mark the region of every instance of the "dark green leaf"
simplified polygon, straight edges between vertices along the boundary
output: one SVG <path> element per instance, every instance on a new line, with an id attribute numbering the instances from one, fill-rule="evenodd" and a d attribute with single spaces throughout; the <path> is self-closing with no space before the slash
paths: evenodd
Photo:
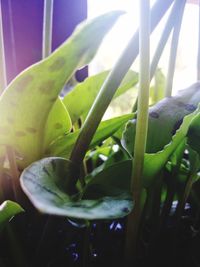
<path id="1" fill-rule="evenodd" d="M 179 128 L 182 123 L 184 116 L 185 116 L 193 112 L 197 107 L 200 100 L 200 84 L 197 83 L 184 90 L 179 91 L 177 95 L 173 97 L 163 99 L 155 105 L 149 109 L 149 121 L 147 142 L 146 153 L 155 153 L 162 150 L 172 139 L 172 137 L 176 132 Z M 136 119 L 135 119 L 127 123 L 126 129 L 124 133 L 122 142 L 127 151 L 132 155 L 133 153 L 135 135 L 136 127 Z"/>
<path id="2" fill-rule="evenodd" d="M 72 169 L 75 168 L 70 161 L 60 158 L 46 158 L 34 163 L 24 170 L 20 179 L 22 187 L 24 191 L 37 209 L 44 213 L 80 219 L 94 220 L 95 219 L 112 219 L 122 217 L 128 214 L 132 208 L 132 201 L 130 197 L 127 193 L 115 194 L 112 190 L 108 190 L 108 192 L 102 192 L 99 197 L 87 197 L 87 199 L 80 199 L 77 194 L 72 194 L 68 185 L 68 183 L 71 177 Z"/>

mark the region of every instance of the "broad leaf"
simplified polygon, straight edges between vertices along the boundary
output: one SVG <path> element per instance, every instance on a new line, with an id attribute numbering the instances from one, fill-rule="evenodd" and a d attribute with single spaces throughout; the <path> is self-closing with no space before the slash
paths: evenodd
<path id="1" fill-rule="evenodd" d="M 94 136 L 90 145 L 90 149 L 91 148 L 95 146 L 110 136 L 115 132 L 131 118 L 133 117 L 133 114 L 129 114 L 125 115 L 108 120 L 101 122 Z M 77 130 L 76 132 L 65 135 L 59 138 L 49 146 L 47 151 L 44 153 L 49 156 L 52 155 L 56 156 L 69 158 L 70 155 L 72 151 L 74 145 L 77 139 L 80 132 L 80 130 Z"/>
<path id="2" fill-rule="evenodd" d="M 46 158 L 34 163 L 24 170 L 20 179 L 22 187 L 24 191 L 32 202 L 34 206 L 42 212 L 60 216 L 65 216 L 73 218 L 90 220 L 99 219 L 112 219 L 125 216 L 129 213 L 132 207 L 132 202 L 129 195 L 125 194 L 116 195 L 116 194 L 104 192 L 98 196 L 90 197 L 86 199 L 82 199 L 77 195 L 71 194 L 68 185 L 72 170 L 74 167 L 71 162 L 62 158 Z"/>
<path id="3" fill-rule="evenodd" d="M 183 117 L 193 112 L 197 107 L 200 100 L 200 85 L 197 83 L 184 90 L 179 91 L 177 95 L 173 97 L 165 98 L 149 109 L 149 121 L 147 142 L 146 153 L 155 153 L 161 150 L 171 141 L 172 137 L 176 132 L 179 128 L 183 120 Z M 127 123 L 126 129 L 123 136 L 122 143 L 126 150 L 132 155 L 133 155 L 134 142 L 136 129 L 136 124 L 137 118 Z"/>
<path id="4" fill-rule="evenodd" d="M 188 128 L 191 122 L 200 111 L 200 109 L 198 109 L 194 112 L 186 116 L 185 117 L 181 126 L 177 131 L 175 135 L 172 137 L 172 141 L 167 145 L 165 146 L 163 150 L 153 154 L 145 154 L 144 167 L 144 182 L 144 186 L 149 187 L 152 183 L 154 178 L 161 170 L 165 165 L 167 161 L 172 154 L 178 147 L 181 143 L 185 141 Z"/>
<path id="5" fill-rule="evenodd" d="M 102 85 L 109 73 L 109 71 L 106 71 L 99 74 L 92 76 L 88 78 L 84 81 L 76 86 L 75 87 L 75 88 L 64 97 L 63 102 L 69 112 L 72 122 L 73 123 L 78 120 L 81 116 L 86 116 L 92 105 Z M 129 89 L 135 85 L 138 81 L 138 74 L 133 71 L 129 71 L 123 80 L 114 97 L 115 98 L 122 94 Z"/>
<path id="6" fill-rule="evenodd" d="M 46 136 L 47 141 L 44 140 L 45 125 L 47 121 L 49 114 L 53 107 L 61 90 L 66 83 L 77 69 L 87 64 L 94 56 L 103 38 L 122 12 L 118 11 L 114 11 L 103 15 L 81 25 L 77 28 L 72 36 L 68 40 L 46 59 L 32 66 L 24 71 L 17 77 L 11 83 L 0 98 L 0 144 L 5 144 L 12 145 L 17 152 L 24 158 L 20 163 L 22 168 L 28 165 L 42 156 L 44 142 L 48 143 L 51 138 L 55 138 L 55 132 L 51 137 L 51 132 L 58 131 L 60 135 L 60 127 L 56 127 L 62 125 L 63 132 L 68 132 L 71 127 L 71 123 L 67 114 L 65 124 L 58 118 L 55 110 L 50 114 L 54 118 L 49 118 L 50 125 L 46 128 L 48 132 Z M 66 110 L 58 113 L 68 114 Z M 58 103 L 57 107 L 60 108 Z"/>
<path id="7" fill-rule="evenodd" d="M 7 222 L 15 215 L 24 211 L 20 206 L 20 205 L 12 201 L 6 200 L 8 201 L 3 202 L 0 206 L 0 231 L 5 226 L 6 222 Z"/>

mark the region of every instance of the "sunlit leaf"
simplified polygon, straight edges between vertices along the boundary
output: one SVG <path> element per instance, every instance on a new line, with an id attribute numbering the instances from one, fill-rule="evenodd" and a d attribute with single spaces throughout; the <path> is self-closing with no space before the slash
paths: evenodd
<path id="1" fill-rule="evenodd" d="M 73 123 L 77 120 L 82 116 L 86 116 L 92 105 L 103 83 L 108 75 L 109 71 L 106 71 L 99 74 L 92 76 L 88 78 L 84 81 L 76 86 L 73 90 L 66 95 L 63 101 L 68 110 Z M 114 97 L 115 98 L 122 94 L 135 85 L 138 81 L 138 76 L 135 72 L 130 70 L 127 74 L 123 80 Z"/>
<path id="2" fill-rule="evenodd" d="M 90 145 L 90 149 L 91 148 L 95 146 L 110 136 L 129 120 L 129 119 L 133 117 L 133 114 L 129 114 L 125 115 L 108 120 L 101 122 L 94 136 Z M 71 152 L 81 130 L 77 130 L 76 132 L 65 135 L 59 138 L 49 146 L 48 150 L 46 151 L 46 155 L 51 155 L 68 158 L 70 156 Z"/>
<path id="3" fill-rule="evenodd" d="M 56 100 L 58 101 L 58 95 L 67 81 L 77 69 L 87 64 L 94 56 L 103 38 L 108 31 L 117 19 L 123 13 L 120 11 L 110 12 L 78 26 L 73 35 L 68 40 L 46 59 L 28 68 L 15 78 L 0 97 L 0 144 L 7 144 L 12 145 L 17 152 L 24 158 L 20 163 L 21 167 L 23 168 L 35 160 L 42 157 L 44 143 L 47 143 L 56 136 L 56 130 L 60 136 L 61 125 L 64 132 L 69 132 L 71 125 L 66 109 L 59 104 L 57 104 L 56 110 L 60 109 L 58 113 L 62 114 L 61 121 L 54 110 L 50 113 Z M 53 117 L 48 119 L 49 125 L 45 127 L 49 114 Z M 47 140 L 45 140 L 45 128 L 48 132 L 46 135 Z M 63 114 L 66 115 L 64 124 L 63 121 Z"/>

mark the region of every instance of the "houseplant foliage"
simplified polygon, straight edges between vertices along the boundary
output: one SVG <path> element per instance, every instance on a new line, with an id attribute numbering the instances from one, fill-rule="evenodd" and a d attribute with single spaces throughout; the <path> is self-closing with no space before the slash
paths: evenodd
<path id="1" fill-rule="evenodd" d="M 0 207 L 0 229 L 16 214 L 24 210 L 18 205 L 24 203 L 21 199 L 20 185 L 31 202 L 40 212 L 52 215 L 67 217 L 79 226 L 83 221 L 86 226 L 93 220 L 108 220 L 125 217 L 129 214 L 125 257 L 127 266 L 135 259 L 142 243 L 146 227 L 150 227 L 151 233 L 146 243 L 151 250 L 169 218 L 173 200 L 178 201 L 174 217 L 177 226 L 180 222 L 182 213 L 193 186 L 198 184 L 200 163 L 199 132 L 199 118 L 200 86 L 198 82 L 172 96 L 163 98 L 164 86 L 157 87 L 157 93 L 151 88 L 150 98 L 153 105 L 149 107 L 149 84 L 164 48 L 163 40 L 167 40 L 173 28 L 175 36 L 171 41 L 177 49 L 177 37 L 180 29 L 175 26 L 180 25 L 186 1 L 175 0 L 167 24 L 152 65 L 149 64 L 149 35 L 173 1 L 167 1 L 163 6 L 160 0 L 150 12 L 153 18 L 150 26 L 149 1 L 141 1 L 141 18 L 140 41 L 141 67 L 139 75 L 139 95 L 132 113 L 102 121 L 102 117 L 112 99 L 122 95 L 138 83 L 138 74 L 129 69 L 138 52 L 138 33 L 133 37 L 117 63 L 111 71 L 106 71 L 87 78 L 84 82 L 75 84 L 74 89 L 62 98 L 58 95 L 76 70 L 88 64 L 93 58 L 103 38 L 123 12 L 117 11 L 111 12 L 79 25 L 70 38 L 52 54 L 24 71 L 13 80 L 0 97 L 0 168 L 1 180 L 8 176 L 12 178 L 15 199 L 19 204 L 10 201 L 4 202 Z M 169 85 L 172 81 L 167 76 L 167 89 L 165 95 L 169 94 Z M 174 65 L 172 53 L 170 67 Z M 142 138 L 137 134 L 142 133 Z M 132 224 L 135 228 L 132 232 Z"/>

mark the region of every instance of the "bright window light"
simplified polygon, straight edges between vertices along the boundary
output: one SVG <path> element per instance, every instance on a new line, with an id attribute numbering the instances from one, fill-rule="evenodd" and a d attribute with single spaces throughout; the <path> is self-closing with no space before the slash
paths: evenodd
<path id="1" fill-rule="evenodd" d="M 138 26 L 139 0 L 88 0 L 88 12 L 89 18 L 94 17 L 107 11 L 119 9 L 125 11 L 126 13 L 118 22 L 113 29 L 105 39 L 97 55 L 90 66 L 90 75 L 106 69 L 112 68 L 112 67 L 122 51 L 125 47 L 129 39 Z M 179 89 L 185 88 L 196 81 L 197 52 L 198 36 L 198 5 L 187 4 L 185 10 L 182 25 L 179 43 L 173 87 L 173 92 Z M 162 32 L 163 27 L 168 13 L 152 35 L 151 40 L 151 55 L 152 57 Z M 160 61 L 159 66 L 166 75 L 169 55 L 169 49 L 170 45 L 168 44 Z M 136 61 L 132 68 L 136 70 L 138 69 L 138 65 Z M 155 1 L 151 1 L 152 5 Z"/>

